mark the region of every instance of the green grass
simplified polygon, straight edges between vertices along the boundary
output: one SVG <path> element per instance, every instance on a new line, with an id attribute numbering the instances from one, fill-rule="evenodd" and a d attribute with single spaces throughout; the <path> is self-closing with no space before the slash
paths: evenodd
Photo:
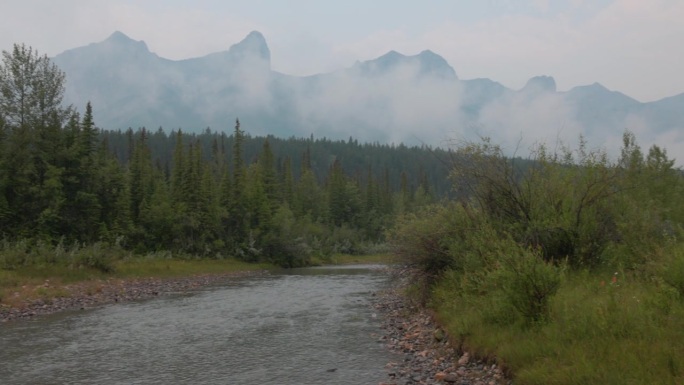
<path id="1" fill-rule="evenodd" d="M 259 270 L 274 269 L 273 265 L 265 264 L 256 264 L 239 261 L 234 259 L 214 260 L 201 259 L 193 260 L 153 259 L 132 259 L 134 260 L 119 261 L 116 265 L 116 271 L 113 275 L 120 278 L 138 278 L 149 277 L 166 278 L 197 275 L 204 274 L 217 274 Z"/>
<path id="2" fill-rule="evenodd" d="M 494 357 L 512 373 L 517 384 L 684 384 L 684 302 L 667 287 L 618 275 L 617 282 L 611 283 L 612 275 L 593 273 L 568 273 L 551 302 L 550 318 L 547 323 L 531 326 L 516 321 L 515 315 L 509 315 L 508 320 L 495 312 L 506 313 L 508 309 L 491 296 L 483 296 L 477 301 L 465 298 L 453 290 L 457 286 L 445 280 L 436 287 L 433 304 L 439 317 L 453 337 L 467 348 L 482 356 Z"/>
<path id="3" fill-rule="evenodd" d="M 96 290 L 107 280 L 113 279 L 120 280 L 146 278 L 170 278 L 209 274 L 222 274 L 249 271 L 275 269 L 274 265 L 248 263 L 232 259 L 217 260 L 213 259 L 173 258 L 162 254 L 138 258 L 127 256 L 121 259 L 111 258 L 108 263 L 114 268 L 105 273 L 99 268 L 80 265 L 76 268 L 73 264 L 55 263 L 36 263 L 12 269 L 0 269 L 0 304 L 18 306 L 24 301 L 40 298 L 45 299 L 68 295 L 65 286 L 76 283 L 83 283 Z M 325 261 L 320 261 L 320 264 L 367 264 L 390 263 L 394 260 L 390 254 L 376 254 L 366 256 L 336 255 Z"/>
<path id="4" fill-rule="evenodd" d="M 350 264 L 391 264 L 396 262 L 396 258 L 394 255 L 387 253 L 382 253 L 380 254 L 360 255 L 338 254 L 332 255 L 328 260 L 321 261 L 317 264 L 349 265 Z"/>
<path id="5" fill-rule="evenodd" d="M 21 285 L 23 283 L 38 282 L 42 282 L 49 279 L 57 279 L 66 284 L 88 280 L 105 278 L 109 275 L 96 269 L 82 268 L 75 269 L 68 266 L 54 264 L 50 265 L 27 266 L 11 270 L 0 270 L 0 287 L 13 286 Z"/>
<path id="6" fill-rule="evenodd" d="M 170 259 L 150 257 L 146 258 L 128 258 L 113 262 L 114 269 L 108 273 L 96 268 L 80 267 L 75 267 L 63 264 L 39 264 L 24 266 L 9 270 L 0 269 L 0 305 L 19 306 L 24 302 L 40 298 L 46 300 L 57 297 L 68 296 L 69 292 L 65 286 L 76 283 L 85 284 L 93 290 L 98 290 L 108 279 L 122 280 L 144 278 L 168 278 L 210 274 L 222 274 L 246 271 L 273 269 L 273 265 L 263 264 L 254 264 L 243 262 L 233 259 L 215 260 L 201 259 Z"/>

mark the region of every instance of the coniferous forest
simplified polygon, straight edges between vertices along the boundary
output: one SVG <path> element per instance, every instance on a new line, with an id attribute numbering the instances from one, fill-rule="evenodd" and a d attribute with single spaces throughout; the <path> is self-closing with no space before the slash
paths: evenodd
<path id="1" fill-rule="evenodd" d="M 580 137 L 577 147 L 540 144 L 531 149 L 529 159 L 510 158 L 501 147 L 485 138 L 479 143 L 462 143 L 451 151 L 401 145 L 361 144 L 352 138 L 343 141 L 315 138 L 250 137 L 236 119 L 230 132 L 208 129 L 199 135 L 176 128 L 109 130 L 97 128 L 97 107 L 88 103 L 82 112 L 62 104 L 65 76 L 48 58 L 21 44 L 9 52 L 4 52 L 0 66 L 0 272 L 35 266 L 110 273 L 122 255 L 174 258 L 237 259 L 249 262 L 266 262 L 288 267 L 303 266 L 336 253 L 365 254 L 389 250 L 412 270 L 410 293 L 433 309 L 449 337 L 461 348 L 497 363 L 520 384 L 618 384 L 683 383 L 684 375 L 684 241 L 684 174 L 663 148 L 654 145 L 644 152 L 631 132 L 624 132 L 621 151 L 616 160 Z"/>
<path id="2" fill-rule="evenodd" d="M 199 134 L 141 128 L 114 131 L 98 129 L 94 109 L 107 107 L 86 105 L 83 113 L 62 105 L 66 77 L 46 56 L 39 56 L 32 48 L 16 44 L 12 52 L 4 52 L 1 71 L 2 103 L 0 107 L 0 231 L 6 247 L 19 242 L 26 251 L 24 257 L 4 258 L 3 268 L 30 263 L 31 247 L 86 245 L 122 248 L 140 254 L 155 252 L 215 258 L 235 257 L 247 261 L 265 261 L 287 266 L 306 265 L 311 257 L 324 257 L 336 252 L 357 253 L 382 246 L 386 231 L 395 216 L 448 195 L 446 151 L 438 149 L 375 144 L 360 144 L 351 137 L 347 141 L 307 138 L 252 137 L 243 131 L 237 118 L 231 133 L 208 130 Z M 108 264 L 95 258 L 89 264 L 107 269 Z"/>

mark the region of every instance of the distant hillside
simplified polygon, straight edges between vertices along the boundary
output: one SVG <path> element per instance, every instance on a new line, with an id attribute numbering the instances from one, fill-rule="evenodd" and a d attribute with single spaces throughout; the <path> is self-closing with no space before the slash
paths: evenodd
<path id="1" fill-rule="evenodd" d="M 281 167 L 286 158 L 290 158 L 293 175 L 296 179 L 300 178 L 303 156 L 308 153 L 312 170 L 320 182 L 324 183 L 333 162 L 338 161 L 345 173 L 354 178 L 363 186 L 367 183 L 369 175 L 376 179 L 386 180 L 393 191 L 399 190 L 403 173 L 409 190 L 414 191 L 421 185 L 429 186 L 431 195 L 439 199 L 446 197 L 453 191 L 449 175 L 452 154 L 448 151 L 427 146 L 390 145 L 375 143 L 362 143 L 350 137 L 346 140 L 332 140 L 325 138 L 282 138 L 247 135 L 244 141 L 244 161 L 248 164 L 255 162 L 263 149 L 264 141 L 268 139 L 277 166 Z M 169 171 L 173 166 L 172 162 L 176 139 L 175 134 L 159 130 L 148 132 L 146 142 L 151 151 L 152 162 Z M 183 135 L 187 143 L 199 143 L 206 160 L 212 157 L 214 144 L 223 145 L 226 164 L 232 160 L 233 135 L 206 130 L 201 133 Z M 101 132 L 101 139 L 106 139 L 110 149 L 123 164 L 133 152 L 129 145 L 138 141 L 141 130 L 129 132 L 117 130 Z"/>
<path id="2" fill-rule="evenodd" d="M 511 90 L 490 79 L 459 79 L 454 69 L 438 54 L 427 50 L 411 57 L 392 51 L 376 59 L 360 62 L 345 70 L 305 77 L 290 76 L 272 70 L 270 50 L 262 33 L 254 32 L 227 50 L 197 58 L 175 61 L 162 58 L 151 52 L 144 42 L 134 40 L 116 31 L 106 40 L 70 50 L 56 56 L 54 60 L 67 74 L 67 101 L 81 108 L 89 101 L 93 103 L 99 126 L 106 129 L 149 128 L 182 129 L 198 133 L 207 128 L 229 131 L 235 118 L 239 117 L 246 131 L 255 135 L 274 135 L 280 137 L 315 135 L 335 139 L 346 139 L 350 135 L 364 142 L 446 145 L 445 140 L 489 136 L 500 142 L 516 143 L 522 138 L 533 141 L 565 137 L 574 139 L 581 133 L 595 145 L 616 142 L 626 128 L 654 140 L 684 127 L 684 94 L 649 103 L 642 103 L 616 91 L 609 90 L 597 83 L 559 92 L 552 76 L 533 77 L 522 90 Z"/>

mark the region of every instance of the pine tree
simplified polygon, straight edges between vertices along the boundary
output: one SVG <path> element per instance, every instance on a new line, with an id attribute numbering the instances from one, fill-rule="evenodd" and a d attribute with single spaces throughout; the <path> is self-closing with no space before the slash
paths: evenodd
<path id="1" fill-rule="evenodd" d="M 259 155 L 258 166 L 259 175 L 268 200 L 268 204 L 271 212 L 274 212 L 278 205 L 279 195 L 279 191 L 278 180 L 276 176 L 274 157 L 270 147 L 268 137 L 264 142 L 261 154 Z"/>
<path id="2" fill-rule="evenodd" d="M 149 200 L 151 194 L 152 174 L 152 168 L 150 151 L 147 145 L 147 131 L 143 128 L 140 133 L 139 139 L 133 148 L 133 154 L 129 168 L 129 172 L 131 215 L 134 224 L 138 223 L 141 206 L 144 200 Z"/>
<path id="3" fill-rule="evenodd" d="M 282 200 L 290 207 L 292 207 L 294 200 L 294 182 L 291 164 L 291 158 L 287 156 L 283 162 L 282 171 Z"/>
<path id="4" fill-rule="evenodd" d="M 310 163 L 310 150 L 308 146 L 302 158 L 302 174 L 296 186 L 296 191 L 294 199 L 295 205 L 294 211 L 296 216 L 300 217 L 305 216 L 309 216 L 312 220 L 317 221 L 322 218 L 324 201 L 320 187 Z"/>
<path id="5" fill-rule="evenodd" d="M 233 138 L 233 176 L 231 185 L 232 191 L 232 197 L 229 214 L 231 233 L 233 240 L 236 245 L 243 245 L 247 240 L 248 223 L 245 194 L 245 170 L 243 158 L 243 153 L 244 133 L 240 129 L 240 122 L 237 118 Z"/>
<path id="6" fill-rule="evenodd" d="M 100 205 L 96 191 L 95 176 L 100 165 L 96 164 L 95 150 L 97 134 L 94 124 L 91 104 L 88 101 L 81 125 L 77 154 L 79 161 L 78 183 L 79 187 L 74 204 L 78 212 L 78 218 L 76 230 L 81 240 L 92 242 L 97 239 L 97 233 L 100 226 Z"/>
<path id="7" fill-rule="evenodd" d="M 360 209 L 360 198 L 358 189 L 355 183 L 348 180 L 343 171 L 340 162 L 336 159 L 331 166 L 328 178 L 328 209 L 330 222 L 337 227 L 343 224 L 355 226 Z"/>
<path id="8" fill-rule="evenodd" d="M 183 134 L 181 130 L 179 129 L 176 134 L 175 148 L 173 154 L 173 167 L 171 173 L 171 186 L 173 199 L 175 204 L 182 204 L 184 201 L 185 186 L 184 188 L 184 174 L 185 166 L 184 151 Z M 184 211 L 184 207 L 180 211 Z"/>

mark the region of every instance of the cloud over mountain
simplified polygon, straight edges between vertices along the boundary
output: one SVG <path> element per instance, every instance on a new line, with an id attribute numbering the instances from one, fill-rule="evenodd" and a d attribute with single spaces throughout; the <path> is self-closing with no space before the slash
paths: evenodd
<path id="1" fill-rule="evenodd" d="M 362 141 L 424 143 L 444 146 L 449 140 L 475 139 L 479 136 L 489 136 L 495 141 L 524 150 L 535 142 L 574 141 L 581 133 L 592 145 L 616 147 L 625 128 L 634 131 L 646 146 L 666 138 L 671 143 L 657 143 L 666 147 L 684 148 L 675 132 L 684 127 L 684 94 L 650 103 L 641 103 L 621 93 L 609 90 L 599 84 L 576 87 L 566 92 L 557 92 L 555 80 L 549 76 L 533 76 L 521 90 L 511 90 L 490 79 L 459 79 L 454 69 L 440 55 L 427 50 L 411 56 L 391 51 L 375 59 L 357 63 L 344 70 L 304 77 L 291 76 L 271 70 L 271 53 L 263 35 L 255 30 L 227 50 L 196 58 L 176 61 L 164 59 L 149 51 L 146 44 L 116 32 L 104 41 L 69 50 L 53 58 L 67 74 L 67 101 L 81 108 L 89 99 L 94 105 L 98 126 L 109 129 L 148 127 L 197 131 L 209 127 L 219 130 L 231 130 L 235 118 L 239 117 L 245 129 L 252 134 L 273 134 L 279 136 L 325 136 L 336 139 L 345 139 L 352 135 Z M 684 153 L 670 151 L 681 159 Z"/>

